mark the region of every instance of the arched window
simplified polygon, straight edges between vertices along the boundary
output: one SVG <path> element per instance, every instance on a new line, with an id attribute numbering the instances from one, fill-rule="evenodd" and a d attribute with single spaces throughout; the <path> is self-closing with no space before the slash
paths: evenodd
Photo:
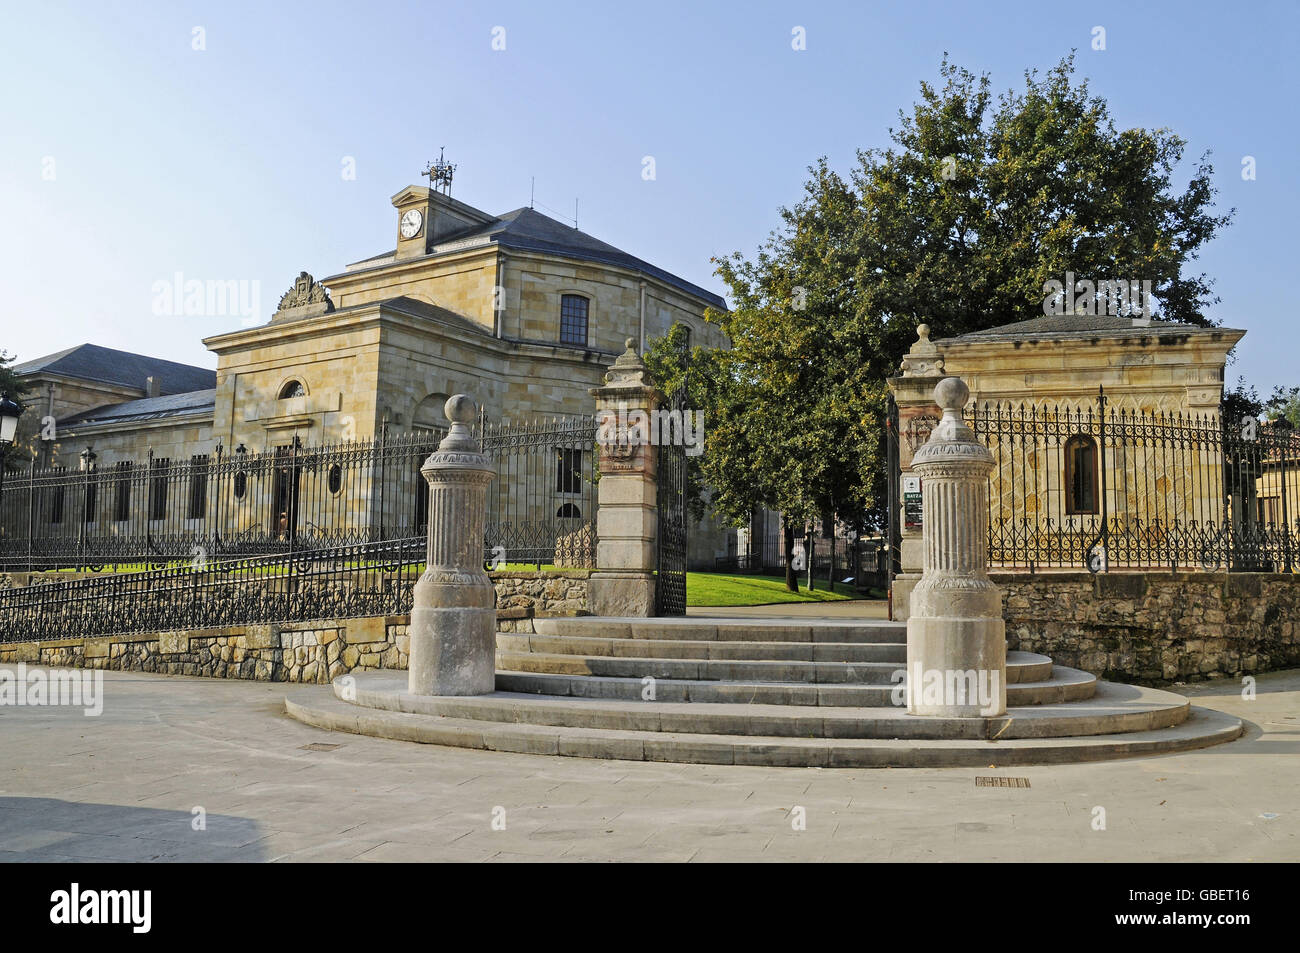
<path id="1" fill-rule="evenodd" d="M 287 399 L 305 396 L 306 391 L 302 383 L 297 380 L 290 380 L 284 384 L 279 393 L 279 399 Z"/>
<path id="2" fill-rule="evenodd" d="M 572 503 L 566 503 L 557 510 L 556 518 L 567 519 L 581 519 L 581 513 L 579 507 Z"/>
<path id="3" fill-rule="evenodd" d="M 412 414 L 411 425 L 413 430 L 426 431 L 444 431 L 450 428 L 450 423 L 445 416 L 444 409 L 449 395 L 442 393 L 432 393 L 423 398 L 416 406 Z"/>
<path id="4" fill-rule="evenodd" d="M 1068 438 L 1065 448 L 1066 515 L 1085 515 L 1098 513 L 1097 470 L 1097 446 L 1094 439 L 1081 433 Z"/>
<path id="5" fill-rule="evenodd" d="M 588 339 L 588 325 L 589 299 L 580 295 L 564 294 L 561 299 L 560 343 L 586 347 Z"/>

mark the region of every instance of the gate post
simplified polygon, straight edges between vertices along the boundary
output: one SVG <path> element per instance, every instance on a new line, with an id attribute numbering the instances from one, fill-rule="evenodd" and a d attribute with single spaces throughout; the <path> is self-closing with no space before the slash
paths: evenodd
<path id="1" fill-rule="evenodd" d="M 589 390 L 596 399 L 600 470 L 597 522 L 597 568 L 588 581 L 588 602 L 594 614 L 604 616 L 652 617 L 655 612 L 655 585 L 657 506 L 656 457 L 650 440 L 655 408 L 662 399 L 634 347 L 634 339 L 628 338 L 625 352 L 619 356 L 606 374 L 604 386 Z"/>
<path id="2" fill-rule="evenodd" d="M 493 586 L 484 568 L 483 552 L 487 486 L 495 474 L 489 457 L 481 452 L 469 429 L 478 414 L 472 397 L 458 393 L 445 402 L 445 415 L 451 422 L 450 431 L 421 467 L 430 495 L 426 569 L 415 586 L 409 629 L 408 691 L 415 695 L 474 695 L 492 693 L 495 688 L 495 645 L 496 621 Z"/>
<path id="3" fill-rule="evenodd" d="M 923 576 L 911 594 L 911 614 L 907 624 L 907 697 L 909 714 L 954 717 L 998 716 L 1006 713 L 1006 651 L 1001 592 L 987 575 L 988 477 L 994 466 L 993 456 L 961 418 L 970 390 L 960 378 L 943 379 L 934 389 L 934 398 L 944 416 L 914 457 L 914 468 L 924 481 Z"/>
<path id="4" fill-rule="evenodd" d="M 922 505 L 914 499 L 912 458 L 930 429 L 938 423 L 937 409 L 932 396 L 935 387 L 943 377 L 944 360 L 936 344 L 930 341 L 930 327 L 922 323 L 917 329 L 918 338 L 902 361 L 901 375 L 887 380 L 897 407 L 898 434 L 897 471 L 887 477 L 893 481 L 893 519 L 899 528 L 899 571 L 892 582 L 891 597 L 892 619 L 905 621 L 911 614 L 911 593 L 922 577 L 922 529 L 926 516 Z"/>

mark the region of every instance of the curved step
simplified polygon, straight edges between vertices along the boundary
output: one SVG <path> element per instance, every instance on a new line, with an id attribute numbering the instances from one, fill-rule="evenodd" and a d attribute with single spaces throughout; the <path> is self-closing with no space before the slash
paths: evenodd
<path id="1" fill-rule="evenodd" d="M 850 707 L 896 707 L 900 684 L 823 684 L 805 682 L 740 680 L 712 681 L 654 677 L 655 700 L 667 702 L 737 703 Z M 633 677 L 575 674 L 522 672 L 498 670 L 495 684 L 498 691 L 564 696 L 641 700 L 647 675 Z M 1008 706 L 1054 704 L 1083 700 L 1092 696 L 1097 683 L 1096 676 L 1077 670 L 1054 665 L 1051 680 L 1006 685 Z"/>
<path id="2" fill-rule="evenodd" d="M 469 697 L 434 697 L 409 695 L 405 679 L 388 672 L 356 673 L 348 683 L 342 676 L 334 681 L 335 696 L 363 707 L 483 721 L 604 729 L 790 737 L 861 738 L 990 738 L 1057 737 L 1129 732 L 1165 728 L 1185 720 L 1189 706 L 1187 698 L 1160 690 L 1102 682 L 1094 699 L 1065 706 L 1040 706 L 1010 709 L 1005 717 L 939 718 L 910 716 L 900 708 L 830 708 L 745 704 L 689 704 L 523 695 L 505 692 Z"/>
<path id="3" fill-rule="evenodd" d="M 683 639 L 605 638 L 498 632 L 496 638 L 498 650 L 625 658 L 763 660 L 787 661 L 904 662 L 906 655 L 906 642 L 848 642 L 705 640 Z"/>
<path id="4" fill-rule="evenodd" d="M 513 651 L 499 645 L 496 658 L 498 669 L 512 672 L 606 676 L 641 679 L 647 676 L 676 680 L 805 682 L 824 684 L 894 685 L 905 668 L 905 646 L 901 658 L 876 661 L 852 661 L 831 658 L 817 661 L 772 659 L 734 659 L 625 656 L 606 654 L 577 654 L 540 651 Z M 1045 682 L 1051 678 L 1052 664 L 1049 657 L 1013 651 L 1007 655 L 1006 683 Z"/>
<path id="5" fill-rule="evenodd" d="M 536 634 L 611 639 L 632 639 L 712 641 L 841 642 L 906 642 L 906 627 L 904 623 L 867 620 L 838 621 L 822 620 L 812 623 L 795 619 L 710 619 L 706 617 L 638 618 L 596 617 L 555 617 L 533 619 Z"/>
<path id="6" fill-rule="evenodd" d="M 305 704 L 285 699 L 286 712 L 293 718 L 318 727 L 390 739 L 498 751 L 609 759 L 716 764 L 846 767 L 990 766 L 1091 761 L 1189 750 L 1236 739 L 1243 729 L 1239 719 L 1197 707 L 1182 725 L 1151 731 L 1092 737 L 998 741 L 954 739 L 930 740 L 782 738 L 630 731 L 495 723 L 359 707 L 324 695 L 319 702 Z"/>

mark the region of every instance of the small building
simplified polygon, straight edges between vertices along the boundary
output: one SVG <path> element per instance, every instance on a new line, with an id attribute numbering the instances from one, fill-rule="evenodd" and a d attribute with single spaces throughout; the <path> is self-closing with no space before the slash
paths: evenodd
<path id="1" fill-rule="evenodd" d="M 895 591 L 905 613 L 907 593 L 920 572 L 921 490 L 910 461 L 938 419 L 931 392 L 942 377 L 959 376 L 972 391 L 965 418 L 994 454 L 995 468 L 989 482 L 989 559 L 994 569 L 1099 569 L 1229 565 L 1234 544 L 1225 533 L 1248 531 L 1260 518 L 1256 499 L 1259 467 L 1241 464 L 1253 447 L 1228 448 L 1219 414 L 1227 357 L 1245 331 L 1156 321 L 1142 323 L 1123 316 L 1055 315 L 1016 322 L 983 331 L 933 340 L 925 324 L 890 386 L 897 406 L 898 482 L 902 574 Z"/>

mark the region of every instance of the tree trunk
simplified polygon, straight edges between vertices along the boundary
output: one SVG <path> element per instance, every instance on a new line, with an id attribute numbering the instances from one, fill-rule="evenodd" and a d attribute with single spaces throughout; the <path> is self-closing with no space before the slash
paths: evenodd
<path id="1" fill-rule="evenodd" d="M 793 567 L 794 531 L 787 518 L 783 514 L 782 518 L 784 551 L 785 559 L 785 580 L 786 588 L 792 592 L 798 592 L 798 582 Z"/>
<path id="2" fill-rule="evenodd" d="M 815 545 L 812 524 L 808 523 L 805 528 L 805 546 L 807 561 L 807 588 L 811 591 L 815 589 L 814 561 L 815 551 Z"/>
<path id="3" fill-rule="evenodd" d="M 830 534 L 830 557 L 828 575 L 828 590 L 833 593 L 835 591 L 836 543 L 836 539 L 834 531 L 834 523 L 832 518 Z"/>

